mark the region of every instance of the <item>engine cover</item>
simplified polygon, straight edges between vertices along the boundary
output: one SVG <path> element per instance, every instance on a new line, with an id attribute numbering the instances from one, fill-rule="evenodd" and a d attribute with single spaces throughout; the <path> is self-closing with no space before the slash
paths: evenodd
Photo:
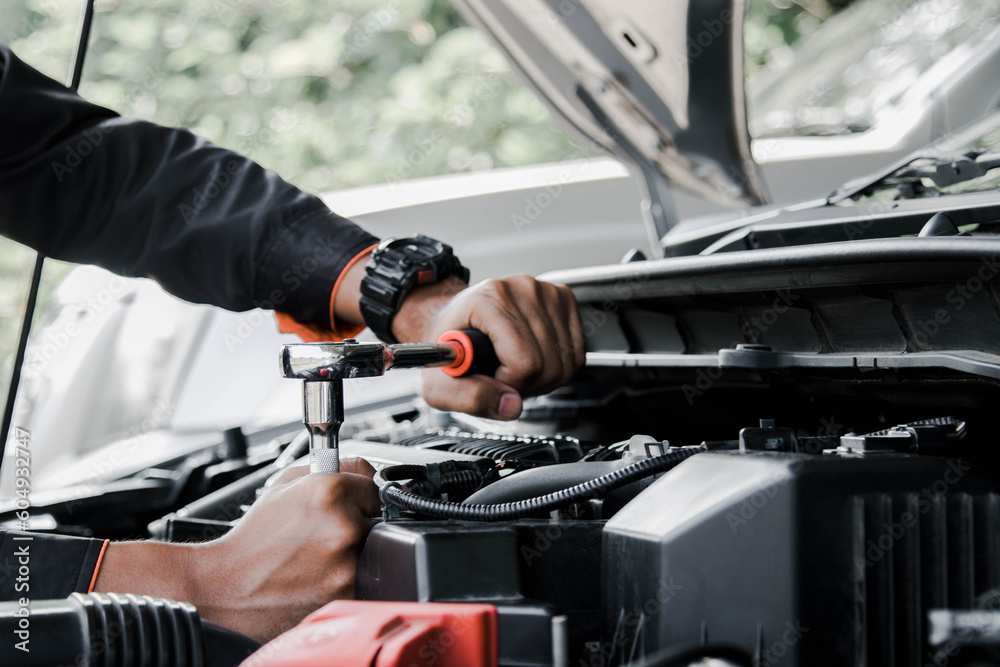
<path id="1" fill-rule="evenodd" d="M 1000 498 L 994 485 L 961 460 L 898 454 L 856 456 L 718 452 L 695 456 L 663 476 L 615 515 L 604 528 L 602 558 L 606 639 L 602 651 L 609 665 L 620 665 L 666 647 L 704 643 L 737 645 L 753 655 L 758 665 L 921 665 L 927 663 L 927 611 L 936 608 L 973 608 L 979 596 L 997 587 L 1000 576 Z"/>

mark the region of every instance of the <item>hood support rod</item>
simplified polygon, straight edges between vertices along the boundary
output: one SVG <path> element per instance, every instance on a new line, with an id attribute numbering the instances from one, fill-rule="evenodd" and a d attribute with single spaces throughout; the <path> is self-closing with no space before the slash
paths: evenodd
<path id="1" fill-rule="evenodd" d="M 6 446 L 12 422 L 14 406 L 18 390 L 25 353 L 35 311 L 45 257 L 38 252 L 33 269 L 23 319 L 6 398 L 2 426 L 0 432 L 0 472 L 5 458 Z M 93 21 L 95 0 L 86 0 L 68 83 L 68 87 L 74 92 L 78 90 L 80 84 Z"/>

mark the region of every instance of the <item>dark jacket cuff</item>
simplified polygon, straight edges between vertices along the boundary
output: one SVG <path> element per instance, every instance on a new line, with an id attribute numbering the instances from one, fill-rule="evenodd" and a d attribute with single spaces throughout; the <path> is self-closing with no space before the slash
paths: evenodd
<path id="1" fill-rule="evenodd" d="M 293 219 L 284 228 L 281 234 L 271 242 L 259 265 L 255 289 L 258 306 L 291 314 L 300 323 L 324 329 L 331 329 L 330 310 L 331 294 L 338 278 L 350 262 L 361 252 L 379 242 L 378 238 L 332 212 L 314 210 Z"/>
<path id="2" fill-rule="evenodd" d="M 64 598 L 75 592 L 88 593 L 106 540 L 17 531 L 0 531 L 0 600 L 7 601 L 23 598 L 35 600 Z"/>

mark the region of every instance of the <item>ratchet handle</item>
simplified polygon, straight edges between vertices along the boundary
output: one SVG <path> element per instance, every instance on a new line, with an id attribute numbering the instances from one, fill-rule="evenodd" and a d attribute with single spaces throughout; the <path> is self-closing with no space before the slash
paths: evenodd
<path id="1" fill-rule="evenodd" d="M 447 374 L 456 377 L 479 374 L 493 377 L 501 364 L 497 356 L 493 345 L 488 336 L 480 331 L 472 329 L 448 331 L 440 337 L 438 342 L 448 343 L 455 347 L 457 352 L 455 361 L 449 366 L 441 369 Z"/>

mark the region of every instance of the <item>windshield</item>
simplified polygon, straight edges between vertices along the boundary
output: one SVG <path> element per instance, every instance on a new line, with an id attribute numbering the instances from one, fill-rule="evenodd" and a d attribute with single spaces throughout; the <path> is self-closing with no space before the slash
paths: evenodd
<path id="1" fill-rule="evenodd" d="M 36 253 L 28 248 L 6 238 L 0 237 L 0 393 L 5 405 L 10 387 L 11 374 L 28 296 L 32 272 L 36 259 Z"/>
<path id="2" fill-rule="evenodd" d="M 826 11 L 804 12 L 802 6 L 781 0 L 763 0 L 751 3 L 747 23 L 747 103 L 750 134 L 755 138 L 788 135 L 841 134 L 864 131 L 878 124 L 880 115 L 907 102 L 914 95 L 924 95 L 977 51 L 984 43 L 996 39 L 1000 4 L 995 0 L 905 0 L 889 3 L 873 0 L 861 0 L 825 20 L 836 9 L 825 2 L 808 4 Z"/>

